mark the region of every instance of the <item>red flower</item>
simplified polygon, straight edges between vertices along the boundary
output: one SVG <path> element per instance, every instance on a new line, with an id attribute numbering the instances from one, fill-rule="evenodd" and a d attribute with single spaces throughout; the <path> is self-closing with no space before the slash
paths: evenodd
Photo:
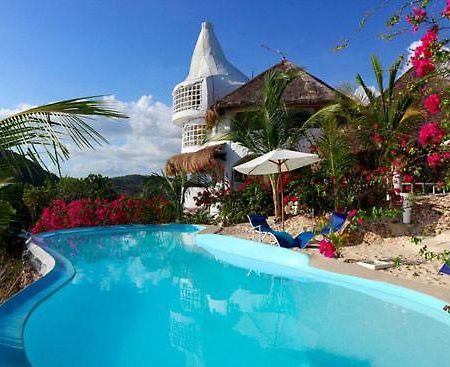
<path id="1" fill-rule="evenodd" d="M 381 144 L 384 140 L 383 136 L 378 133 L 375 133 L 373 137 L 373 140 L 375 144 Z"/>
<path id="2" fill-rule="evenodd" d="M 117 199 L 110 202 L 103 200 L 91 200 L 85 199 L 77 200 L 67 203 L 61 200 L 56 200 L 51 203 L 49 207 L 45 208 L 41 217 L 32 229 L 32 233 L 57 230 L 61 229 L 87 226 L 110 225 L 136 223 L 143 223 L 143 217 L 144 209 L 149 210 L 155 215 L 159 215 L 163 206 L 167 204 L 167 199 L 162 197 L 153 200 L 133 199 L 122 196 Z"/>
<path id="3" fill-rule="evenodd" d="M 409 183 L 411 183 L 413 181 L 413 177 L 411 175 L 405 174 L 403 178 L 404 182 Z"/>
<path id="4" fill-rule="evenodd" d="M 358 218 L 357 221 L 358 224 L 361 225 L 364 223 L 364 219 L 362 218 Z"/>
<path id="5" fill-rule="evenodd" d="M 450 159 L 450 152 L 446 151 L 448 152 L 444 152 L 442 157 L 444 157 L 442 158 L 446 160 Z"/>
<path id="6" fill-rule="evenodd" d="M 441 112 L 440 106 L 441 100 L 438 94 L 431 94 L 425 99 L 424 104 L 425 107 L 429 114 L 436 114 L 440 112 Z"/>
<path id="7" fill-rule="evenodd" d="M 436 42 L 438 37 L 438 27 L 434 27 L 429 29 L 425 35 L 421 39 L 421 44 L 414 49 L 414 53 L 410 59 L 411 63 L 415 69 L 417 77 L 423 77 L 435 70 L 434 64 L 431 59 L 432 55 L 432 49 Z"/>
<path id="8" fill-rule="evenodd" d="M 442 14 L 443 17 L 450 19 L 450 0 L 447 0 L 447 3 Z"/>
<path id="9" fill-rule="evenodd" d="M 407 21 L 413 26 L 413 30 L 415 33 L 418 29 L 418 26 L 424 21 L 427 15 L 426 11 L 422 8 L 413 7 L 413 14 L 408 14 L 406 17 Z"/>
<path id="10" fill-rule="evenodd" d="M 438 151 L 427 156 L 427 161 L 428 165 L 432 168 L 436 168 L 441 162 L 441 157 Z"/>
<path id="11" fill-rule="evenodd" d="M 430 122 L 425 124 L 420 128 L 419 135 L 419 139 L 418 137 L 419 143 L 423 146 L 425 146 L 429 144 L 440 144 L 445 134 L 444 130 L 440 128 L 439 124 L 434 122 Z"/>
<path id="12" fill-rule="evenodd" d="M 331 241 L 327 239 L 324 239 L 319 242 L 319 252 L 326 257 L 331 258 L 335 257 L 335 249 Z"/>
<path id="13" fill-rule="evenodd" d="M 350 210 L 347 215 L 349 217 L 347 218 L 351 218 L 353 217 L 357 214 L 357 210 L 355 209 L 351 210 Z"/>

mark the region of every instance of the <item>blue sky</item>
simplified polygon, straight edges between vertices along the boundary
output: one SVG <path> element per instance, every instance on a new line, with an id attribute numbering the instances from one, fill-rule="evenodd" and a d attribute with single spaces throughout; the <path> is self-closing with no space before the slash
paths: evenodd
<path id="1" fill-rule="evenodd" d="M 283 51 L 289 59 L 333 86 L 338 86 L 343 82 L 353 82 L 356 72 L 362 73 L 371 83 L 369 57 L 374 53 L 380 56 L 385 65 L 389 64 L 417 38 L 412 35 L 403 36 L 389 43 L 379 40 L 376 35 L 382 30 L 388 11 L 383 12 L 371 19 L 363 32 L 356 32 L 362 13 L 377 5 L 378 0 L 325 0 L 237 1 L 136 0 L 130 1 L 108 0 L 52 1 L 0 0 L 0 110 L 4 113 L 25 105 L 34 105 L 71 97 L 101 94 L 112 94 L 132 116 L 132 122 L 97 124 L 113 145 L 94 153 L 74 153 L 74 161 L 65 164 L 64 173 L 82 175 L 93 169 L 109 175 L 137 172 L 146 173 L 159 169 L 169 155 L 179 150 L 179 131 L 170 126 L 171 91 L 174 85 L 185 78 L 201 22 L 206 20 L 214 23 L 216 33 L 229 60 L 247 75 L 257 74 L 279 61 L 279 57 L 263 48 L 261 44 Z M 351 46 L 340 54 L 333 53 L 332 49 L 339 41 L 351 37 Z M 121 154 L 127 157 L 127 161 L 140 158 L 137 164 L 124 164 Z M 135 146 L 131 154 L 128 147 L 136 144 L 146 145 L 140 153 Z M 138 130 L 141 137 L 140 141 L 130 139 Z M 148 136 L 150 143 L 145 144 L 146 129 L 152 131 Z M 145 161 L 146 153 L 154 156 Z M 160 139 L 154 139 L 160 128 Z"/>

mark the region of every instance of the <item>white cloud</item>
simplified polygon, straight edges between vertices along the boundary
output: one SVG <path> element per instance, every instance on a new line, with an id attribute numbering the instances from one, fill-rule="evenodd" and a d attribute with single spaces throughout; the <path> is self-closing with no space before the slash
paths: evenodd
<path id="1" fill-rule="evenodd" d="M 171 122 L 171 108 L 163 103 L 153 100 L 152 96 L 143 95 L 137 101 L 127 102 L 117 100 L 114 96 L 106 99 L 130 117 L 125 120 L 94 120 L 90 124 L 102 134 L 111 144 L 97 147 L 95 151 L 80 151 L 68 143 L 72 157 L 61 165 L 63 175 L 78 176 L 84 176 L 90 173 L 98 173 L 112 177 L 127 174 L 149 174 L 154 171 L 158 171 L 162 169 L 166 160 L 172 155 L 180 152 L 181 136 L 181 130 Z M 22 110 L 30 106 L 22 104 L 15 109 L 0 109 L 0 116 Z"/>
<path id="2" fill-rule="evenodd" d="M 421 41 L 413 41 L 407 49 L 407 53 L 404 60 L 403 64 L 400 70 L 399 74 L 402 75 L 412 67 L 410 60 L 411 58 L 414 54 L 415 49 L 421 44 Z"/>
<path id="3" fill-rule="evenodd" d="M 0 118 L 3 118 L 11 115 L 31 108 L 34 107 L 33 105 L 21 103 L 17 107 L 13 109 L 7 108 L 0 108 Z"/>
<path id="4" fill-rule="evenodd" d="M 354 97 L 360 102 L 364 105 L 369 105 L 370 101 L 363 87 L 359 86 L 354 90 L 353 94 L 353 98 Z M 377 97 L 380 93 L 376 87 L 374 86 L 368 86 L 367 88 Z"/>

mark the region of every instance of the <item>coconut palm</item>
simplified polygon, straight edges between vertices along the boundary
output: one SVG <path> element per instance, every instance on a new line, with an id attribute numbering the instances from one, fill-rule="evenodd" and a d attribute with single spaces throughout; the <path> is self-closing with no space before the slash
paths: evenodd
<path id="1" fill-rule="evenodd" d="M 95 145 L 100 145 L 108 141 L 85 121 L 91 117 L 126 118 L 126 116 L 113 108 L 105 101 L 96 97 L 84 97 L 61 101 L 29 109 L 4 118 L 0 120 L 0 154 L 6 158 L 11 151 L 17 153 L 45 167 L 43 157 L 45 156 L 58 167 L 61 161 L 69 158 L 69 151 L 66 144 L 71 142 L 81 149 L 93 149 Z M 10 154 L 13 161 L 14 155 Z"/>
<path id="2" fill-rule="evenodd" d="M 296 149 L 298 144 L 298 139 L 300 135 L 300 128 L 293 127 L 283 99 L 283 93 L 291 82 L 299 76 L 300 71 L 294 69 L 284 72 L 276 69 L 266 75 L 264 81 L 263 98 L 261 107 L 256 111 L 249 112 L 231 121 L 230 132 L 226 138 L 238 143 L 248 149 L 250 153 L 261 155 L 278 148 L 285 149 Z M 279 195 L 277 191 L 279 175 L 270 175 L 269 178 L 271 185 L 276 217 L 281 217 L 281 204 L 279 201 Z"/>
<path id="3" fill-rule="evenodd" d="M 389 69 L 387 86 L 385 85 L 383 69 L 379 60 L 376 56 L 372 56 L 371 61 L 376 84 L 376 89 L 369 87 L 360 74 L 356 75 L 356 81 L 362 92 L 363 98 L 357 98 L 353 95 L 349 97 L 341 94 L 337 98 L 337 102 L 320 110 L 310 117 L 305 126 L 309 127 L 314 124 L 321 125 L 324 121 L 332 119 L 338 121 L 339 125 L 346 124 L 356 129 L 360 144 L 360 149 L 364 150 L 368 148 L 375 153 L 377 166 L 386 166 L 389 162 L 391 147 L 398 139 L 398 135 L 409 130 L 415 121 L 422 116 L 421 110 L 415 108 L 415 92 L 420 83 L 411 86 L 400 91 L 395 85 L 401 63 L 400 59 Z"/>
<path id="4" fill-rule="evenodd" d="M 105 138 L 89 125 L 86 120 L 93 117 L 120 118 L 128 117 L 116 110 L 105 101 L 96 97 L 85 97 L 66 100 L 32 108 L 6 117 L 0 120 L 0 189 L 7 184 L 11 171 L 25 165 L 28 158 L 46 169 L 45 156 L 59 169 L 60 162 L 69 158 L 69 150 L 66 144 L 70 142 L 80 149 L 93 149 L 95 145 L 100 145 L 108 142 Z M 0 201 L 0 231 L 6 231 L 10 216 L 14 214 L 11 207 L 6 201 Z"/>

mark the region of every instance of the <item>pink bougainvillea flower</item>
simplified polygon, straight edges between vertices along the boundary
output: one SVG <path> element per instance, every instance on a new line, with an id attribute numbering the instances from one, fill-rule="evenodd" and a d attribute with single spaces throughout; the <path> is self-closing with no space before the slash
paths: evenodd
<path id="1" fill-rule="evenodd" d="M 447 0 L 447 3 L 442 14 L 443 17 L 450 19 L 450 0 Z"/>
<path id="2" fill-rule="evenodd" d="M 448 152 L 444 152 L 442 156 L 443 158 L 443 159 L 447 160 L 450 159 L 450 152 L 446 151 Z"/>
<path id="3" fill-rule="evenodd" d="M 353 209 L 349 211 L 347 215 L 349 217 L 347 218 L 351 218 L 355 216 L 356 216 L 357 212 L 357 210 L 355 209 Z"/>
<path id="4" fill-rule="evenodd" d="M 432 168 L 436 168 L 441 162 L 441 157 L 440 153 L 436 152 L 427 156 L 427 161 L 428 165 Z"/>
<path id="5" fill-rule="evenodd" d="M 358 218 L 357 222 L 360 226 L 361 225 L 364 223 L 364 219 L 362 218 Z"/>
<path id="6" fill-rule="evenodd" d="M 427 16 L 427 15 L 426 11 L 422 8 L 414 7 L 413 10 L 412 14 L 408 14 L 405 19 L 411 24 L 413 28 L 413 32 L 416 32 L 418 29 L 420 24 L 424 22 Z"/>
<path id="7" fill-rule="evenodd" d="M 433 27 L 427 31 L 425 35 L 421 39 L 421 44 L 414 49 L 414 54 L 411 56 L 410 61 L 412 65 L 415 70 L 417 76 L 423 77 L 434 71 L 435 67 L 431 59 L 433 55 L 433 47 L 437 41 L 438 35 L 438 27 Z"/>
<path id="8" fill-rule="evenodd" d="M 336 251 L 331 241 L 327 239 L 324 239 L 319 242 L 319 251 L 322 255 L 326 257 L 331 258 L 335 257 L 335 253 Z"/>
<path id="9" fill-rule="evenodd" d="M 404 182 L 409 183 L 411 183 L 413 180 L 413 176 L 412 176 L 408 174 L 405 174 L 403 178 Z"/>
<path id="10" fill-rule="evenodd" d="M 424 101 L 424 106 L 429 114 L 436 114 L 440 112 L 441 112 L 440 106 L 441 100 L 440 96 L 437 94 L 430 94 Z"/>
<path id="11" fill-rule="evenodd" d="M 431 144 L 440 144 L 445 134 L 444 130 L 440 127 L 438 123 L 434 122 L 430 122 L 425 124 L 420 128 L 418 141 L 419 140 L 420 145 L 425 146 Z"/>

